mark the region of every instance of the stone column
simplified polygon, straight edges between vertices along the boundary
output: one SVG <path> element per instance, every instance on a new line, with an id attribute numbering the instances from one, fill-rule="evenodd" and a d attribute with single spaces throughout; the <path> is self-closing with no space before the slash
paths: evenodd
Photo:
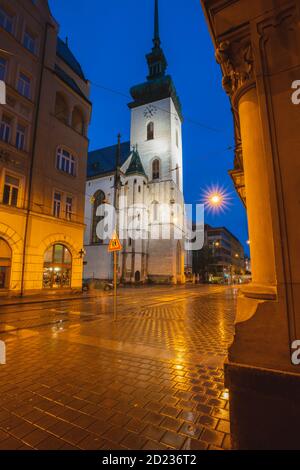
<path id="1" fill-rule="evenodd" d="M 240 92 L 236 100 L 239 113 L 243 154 L 247 207 L 247 211 L 249 223 L 250 248 L 253 267 L 252 278 L 253 282 L 252 287 L 253 292 L 276 296 L 275 284 L 276 286 L 275 264 L 272 223 L 269 193 L 269 186 L 265 154 L 262 136 L 261 122 L 256 88 L 254 83 L 245 89 L 244 93 Z"/>
<path id="2" fill-rule="evenodd" d="M 201 0 L 216 47 L 216 58 L 223 71 L 223 87 L 230 98 L 235 118 L 237 148 L 241 159 L 239 171 L 244 173 L 247 211 L 249 225 L 253 278 L 253 283 L 241 289 L 238 299 L 235 335 L 225 366 L 225 384 L 229 388 L 232 443 L 235 449 L 300 449 L 297 424 L 300 419 L 300 367 L 291 362 L 292 340 L 299 339 L 300 319 L 299 258 L 300 254 L 299 235 L 299 199 L 297 189 L 299 185 L 299 134 L 297 128 L 300 124 L 299 108 L 291 104 L 291 83 L 300 77 L 299 45 L 300 41 L 300 5 L 294 0 L 283 0 L 279 2 L 260 0 L 254 2 Z"/>

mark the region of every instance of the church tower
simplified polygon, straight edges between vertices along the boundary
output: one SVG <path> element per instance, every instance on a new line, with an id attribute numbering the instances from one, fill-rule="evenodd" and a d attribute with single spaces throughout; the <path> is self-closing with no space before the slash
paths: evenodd
<path id="1" fill-rule="evenodd" d="M 146 82 L 132 87 L 130 91 L 133 100 L 129 105 L 131 112 L 131 148 L 137 147 L 143 168 L 147 177 L 147 195 L 148 213 L 150 222 L 150 233 L 156 233 L 155 237 L 149 237 L 147 260 L 147 274 L 149 282 L 167 282 L 180 283 L 184 282 L 184 209 L 182 168 L 183 164 L 182 151 L 182 125 L 183 119 L 180 101 L 177 95 L 175 87 L 170 75 L 166 74 L 167 62 L 161 43 L 159 31 L 159 19 L 158 0 L 155 1 L 153 48 L 146 56 L 149 71 Z M 165 233 L 170 233 L 170 238 L 164 237 Z M 181 236 L 180 241 L 177 234 Z"/>
<path id="2" fill-rule="evenodd" d="M 182 192 L 182 116 L 181 105 L 174 84 L 170 75 L 166 75 L 167 61 L 161 45 L 159 30 L 159 23 L 158 0 L 155 0 L 154 31 L 153 46 L 152 50 L 146 57 L 149 70 L 147 81 L 130 89 L 133 100 L 129 105 L 131 112 L 131 146 L 138 145 L 143 165 L 150 182 L 159 181 L 173 181 Z"/>

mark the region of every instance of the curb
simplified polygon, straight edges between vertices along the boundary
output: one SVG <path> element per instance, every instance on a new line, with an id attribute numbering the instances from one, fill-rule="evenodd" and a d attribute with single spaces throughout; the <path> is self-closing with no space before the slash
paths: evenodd
<path id="1" fill-rule="evenodd" d="M 98 297 L 99 296 L 87 296 L 83 297 L 71 297 L 65 298 L 67 297 L 59 298 L 48 299 L 32 300 L 19 301 L 14 301 L 6 303 L 1 303 L 1 299 L 0 302 L 0 307 L 17 306 L 23 305 L 27 305 L 39 303 L 48 303 L 62 301 L 83 300 L 90 299 Z"/>

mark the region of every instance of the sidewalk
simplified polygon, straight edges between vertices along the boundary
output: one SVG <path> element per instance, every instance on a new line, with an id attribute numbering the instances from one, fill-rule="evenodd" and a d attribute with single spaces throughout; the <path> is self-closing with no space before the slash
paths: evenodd
<path id="1" fill-rule="evenodd" d="M 84 300 L 84 299 L 93 298 L 99 295 L 98 293 L 91 293 L 79 291 L 72 291 L 62 292 L 58 291 L 54 291 L 48 294 L 39 294 L 25 295 L 22 297 L 18 295 L 14 295 L 0 297 L 0 307 L 12 306 L 40 303 L 59 301 Z"/>

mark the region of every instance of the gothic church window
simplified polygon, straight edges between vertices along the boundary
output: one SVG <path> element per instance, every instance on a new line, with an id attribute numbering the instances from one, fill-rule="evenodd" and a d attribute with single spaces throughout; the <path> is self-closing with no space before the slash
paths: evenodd
<path id="1" fill-rule="evenodd" d="M 159 159 L 155 159 L 152 164 L 152 179 L 155 180 L 159 179 L 160 177 L 160 161 Z"/>
<path id="2" fill-rule="evenodd" d="M 147 128 L 147 140 L 150 141 L 148 140 L 153 140 L 154 138 L 154 124 L 155 123 L 152 122 L 148 123 Z"/>

